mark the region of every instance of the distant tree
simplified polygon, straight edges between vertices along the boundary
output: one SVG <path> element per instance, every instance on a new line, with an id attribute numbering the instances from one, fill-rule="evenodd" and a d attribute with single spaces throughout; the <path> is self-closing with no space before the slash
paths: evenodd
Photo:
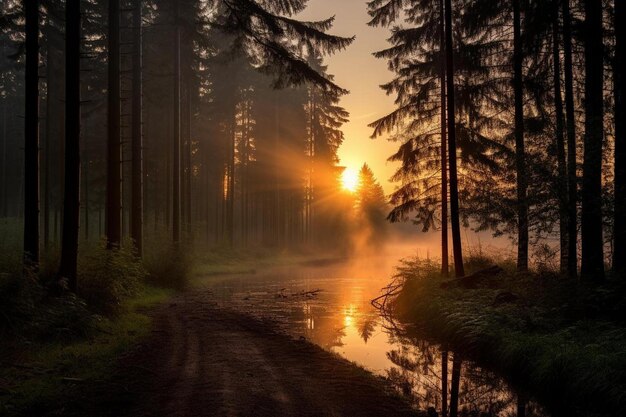
<path id="1" fill-rule="evenodd" d="M 172 205 L 172 240 L 175 246 L 180 243 L 181 225 L 181 123 L 181 43 L 180 0 L 173 0 L 173 20 L 174 32 L 173 43 L 174 41 L 173 84 L 174 88 L 172 105 L 173 123 L 172 150 Z"/>
<path id="2" fill-rule="evenodd" d="M 59 269 L 59 278 L 67 280 L 69 289 L 73 291 L 77 290 L 77 268 L 80 202 L 80 128 L 81 124 L 80 111 L 80 67 L 81 15 L 80 0 L 66 0 L 66 47 L 65 62 L 66 66 L 65 99 L 66 114 L 65 129 L 66 133 L 65 144 L 65 160 L 63 222 L 61 253 L 61 259 Z"/>
<path id="3" fill-rule="evenodd" d="M 365 163 L 359 171 L 358 181 L 358 185 L 355 192 L 356 207 L 358 216 L 363 219 L 371 231 L 370 238 L 370 243 L 376 242 L 380 242 L 385 233 L 387 206 L 384 191 L 382 187 L 376 179 L 373 172 L 369 166 Z"/>

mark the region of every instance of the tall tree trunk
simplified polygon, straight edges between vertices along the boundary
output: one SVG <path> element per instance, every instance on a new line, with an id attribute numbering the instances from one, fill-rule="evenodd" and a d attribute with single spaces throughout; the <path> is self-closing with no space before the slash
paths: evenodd
<path id="1" fill-rule="evenodd" d="M 448 411 L 448 402 L 447 404 L 448 398 L 448 350 L 443 350 L 442 353 L 442 365 L 441 388 L 442 403 L 441 408 L 441 417 L 447 417 Z"/>
<path id="2" fill-rule="evenodd" d="M 615 194 L 614 235 L 613 270 L 615 274 L 621 277 L 626 277 L 626 124 L 626 94 L 624 90 L 625 85 L 626 57 L 626 29 L 623 25 L 626 21 L 626 7 L 623 0 L 615 0 L 615 60 L 614 64 L 615 104 Z"/>
<path id="3" fill-rule="evenodd" d="M 120 128 L 120 38 L 120 5 L 119 0 L 109 0 L 108 19 L 108 92 L 107 96 L 108 108 L 107 170 L 106 193 L 106 227 L 107 247 L 110 249 L 119 247 L 121 240 L 121 151 Z"/>
<path id="4" fill-rule="evenodd" d="M 53 63 L 54 59 L 51 51 L 50 26 L 50 22 L 48 22 L 47 29 L 47 35 L 48 39 L 46 55 L 46 111 L 45 128 L 44 181 L 43 188 L 44 192 L 43 211 L 43 235 L 44 247 L 47 252 L 50 241 L 50 164 L 51 154 L 50 150 L 52 131 L 52 96 L 51 87 L 54 64 Z"/>
<path id="5" fill-rule="evenodd" d="M 568 231 L 567 229 L 568 219 L 567 171 L 565 149 L 563 104 L 561 84 L 561 70 L 559 40 L 559 5 L 557 0 L 554 0 L 553 19 L 553 60 L 554 100 L 556 124 L 556 142 L 558 186 L 559 214 L 560 256 L 560 269 L 562 274 L 567 273 L 568 258 Z"/>
<path id="6" fill-rule="evenodd" d="M 89 176 L 90 164 L 89 155 L 83 155 L 87 161 L 83 166 L 84 178 L 83 183 L 84 181 L 84 235 L 85 241 L 89 241 L 90 232 L 89 229 L 89 225 L 90 219 L 89 215 L 90 211 L 89 196 Z M 87 152 L 84 153 L 87 154 Z"/>
<path id="7" fill-rule="evenodd" d="M 514 29 L 513 74 L 514 106 L 515 110 L 515 126 L 514 130 L 515 140 L 516 188 L 517 192 L 518 247 L 517 260 L 517 271 L 525 271 L 528 269 L 528 248 L 529 242 L 528 219 L 527 180 L 524 129 L 523 88 L 523 76 L 522 72 L 523 58 L 521 31 L 521 13 L 520 0 L 513 0 L 513 27 Z"/>
<path id="8" fill-rule="evenodd" d="M 25 186 L 24 197 L 24 267 L 37 269 L 39 262 L 39 178 L 40 174 L 39 159 L 39 77 L 38 73 L 39 59 L 39 0 L 24 0 L 26 61 L 25 66 L 25 118 L 24 133 L 25 137 L 24 152 L 24 182 Z"/>
<path id="9" fill-rule="evenodd" d="M 451 379 L 450 406 L 450 417 L 458 417 L 459 393 L 460 384 L 460 380 L 462 361 L 456 352 L 453 358 L 453 363 Z"/>
<path id="10" fill-rule="evenodd" d="M 584 32 L 585 48 L 585 123 L 583 177 L 581 231 L 582 241 L 582 255 L 581 276 L 586 280 L 602 281 L 604 277 L 603 238 L 602 225 L 602 186 L 601 181 L 602 165 L 603 117 L 603 73 L 602 4 L 599 0 L 584 0 L 585 14 L 585 28 Z"/>
<path id="11" fill-rule="evenodd" d="M 65 94 L 66 98 L 65 145 L 64 201 L 63 208 L 62 241 L 62 248 L 59 275 L 60 279 L 67 279 L 69 289 L 75 292 L 77 288 L 76 274 L 78 246 L 80 201 L 80 64 L 80 0 L 66 0 L 66 73 Z"/>
<path id="12" fill-rule="evenodd" d="M 181 197 L 181 154 L 180 121 L 181 79 L 180 46 L 181 36 L 181 32 L 179 18 L 179 0 L 174 0 L 174 28 L 175 32 L 174 41 L 174 84 L 173 107 L 173 118 L 174 130 L 172 148 L 173 163 L 172 166 L 173 170 L 172 177 L 173 184 L 172 191 L 172 201 L 173 205 L 172 212 L 172 236 L 174 245 L 178 245 L 180 241 Z"/>
<path id="13" fill-rule="evenodd" d="M 445 26 L 446 48 L 446 78 L 447 100 L 447 121 L 449 168 L 450 196 L 450 202 L 451 210 L 450 215 L 452 230 L 453 252 L 455 271 L 456 277 L 461 277 L 465 275 L 463 261 L 460 230 L 459 207 L 458 182 L 457 173 L 456 138 L 455 111 L 454 69 L 453 48 L 452 23 L 452 0 L 445 0 Z"/>
<path id="14" fill-rule="evenodd" d="M 567 217 L 568 243 L 568 260 L 567 269 L 569 277 L 574 278 L 577 276 L 577 260 L 578 256 L 577 251 L 578 242 L 577 219 L 577 164 L 576 125 L 574 105 L 573 74 L 573 62 L 572 39 L 571 18 L 569 0 L 562 0 L 562 6 L 563 31 L 564 81 L 567 134 L 567 167 L 568 213 Z"/>
<path id="15" fill-rule="evenodd" d="M 442 261 L 441 266 L 442 276 L 447 278 L 449 274 L 448 245 L 448 194 L 447 190 L 448 184 L 447 144 L 446 119 L 446 72 L 445 49 L 445 11 L 444 0 L 440 0 L 440 71 L 441 118 L 441 180 L 442 184 L 441 191 L 441 256 Z"/>
<path id="16" fill-rule="evenodd" d="M 6 218 L 8 214 L 8 199 L 7 166 L 7 97 L 1 98 L 2 104 L 2 163 L 1 167 L 2 175 L 1 181 L 2 187 L 0 191 L 2 194 L 1 210 L 0 214 L 2 218 Z M 4 57 L 4 43 L 3 45 L 2 52 Z"/>
<path id="17" fill-rule="evenodd" d="M 190 67 L 185 70 L 186 76 L 186 86 L 184 98 L 184 131 L 183 129 L 185 147 L 184 148 L 185 174 L 184 178 L 185 190 L 184 196 L 185 202 L 184 201 L 185 212 L 184 216 L 185 222 L 186 237 L 189 241 L 193 240 L 192 231 L 192 154 L 191 131 L 191 91 L 192 77 Z M 187 59 L 190 59 L 190 53 L 186 54 Z"/>
<path id="18" fill-rule="evenodd" d="M 132 19 L 133 41 L 132 72 L 132 117 L 131 150 L 132 168 L 131 177 L 131 238 L 135 246 L 136 253 L 140 258 L 143 254 L 143 214 L 144 210 L 143 193 L 143 151 L 142 110 L 142 4 L 141 0 L 133 0 L 133 14 Z"/>

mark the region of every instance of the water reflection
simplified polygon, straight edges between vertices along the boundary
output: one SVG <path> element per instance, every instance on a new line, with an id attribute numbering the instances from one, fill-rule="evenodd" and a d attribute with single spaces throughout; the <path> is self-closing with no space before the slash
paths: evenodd
<path id="1" fill-rule="evenodd" d="M 287 332 L 298 338 L 303 337 L 324 348 L 335 352 L 389 379 L 400 392 L 407 396 L 416 408 L 426 410 L 431 407 L 439 415 L 454 415 L 471 417 L 548 416 L 538 405 L 515 392 L 504 380 L 493 373 L 442 348 L 438 345 L 416 337 L 409 331 L 383 318 L 370 302 L 388 282 L 393 268 L 373 258 L 368 261 L 322 268 L 283 268 L 262 274 L 233 277 L 212 289 L 228 305 L 254 315 L 273 319 Z"/>

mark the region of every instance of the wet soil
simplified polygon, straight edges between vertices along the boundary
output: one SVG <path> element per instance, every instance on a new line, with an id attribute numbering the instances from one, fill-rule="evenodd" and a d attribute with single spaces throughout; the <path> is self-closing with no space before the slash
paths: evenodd
<path id="1" fill-rule="evenodd" d="M 111 415 L 154 416 L 408 416 L 417 414 L 395 392 L 384 379 L 371 374 L 342 358 L 302 339 L 296 340 L 280 331 L 274 323 L 218 305 L 209 290 L 200 290 L 179 296 L 151 313 L 153 320 L 153 327 L 150 337 L 121 360 L 121 365 L 109 387 L 114 387 L 107 395 L 101 392 L 100 411 L 108 410 Z"/>

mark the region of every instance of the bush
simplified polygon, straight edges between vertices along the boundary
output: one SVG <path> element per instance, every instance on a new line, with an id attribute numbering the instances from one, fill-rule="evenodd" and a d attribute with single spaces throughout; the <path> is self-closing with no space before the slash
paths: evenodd
<path id="1" fill-rule="evenodd" d="M 0 336 L 19 336 L 23 338 L 42 339 L 65 339 L 85 335 L 93 329 L 95 323 L 93 314 L 88 310 L 84 301 L 72 294 L 64 294 L 60 296 L 51 296 L 34 273 L 11 273 L 1 272 L 0 277 L 0 303 L 2 307 L 0 318 Z"/>
<path id="2" fill-rule="evenodd" d="M 165 288 L 178 289 L 184 289 L 189 284 L 189 280 L 191 269 L 191 261 L 189 255 L 183 250 L 177 249 L 172 244 L 154 248 L 144 256 L 144 264 L 147 271 L 146 281 L 153 285 Z"/>
<path id="3" fill-rule="evenodd" d="M 123 300 L 135 294 L 140 286 L 141 282 L 145 280 L 147 273 L 142 264 L 140 259 L 133 254 L 132 245 L 124 245 L 121 249 L 111 250 L 107 249 L 104 242 L 96 246 L 89 247 L 81 251 L 78 263 L 78 294 L 84 299 L 91 310 L 101 314 L 117 314 Z"/>

